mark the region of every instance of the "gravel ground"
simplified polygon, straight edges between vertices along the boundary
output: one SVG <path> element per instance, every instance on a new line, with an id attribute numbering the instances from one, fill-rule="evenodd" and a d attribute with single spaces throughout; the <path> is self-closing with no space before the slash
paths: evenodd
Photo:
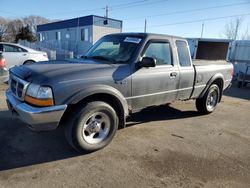
<path id="1" fill-rule="evenodd" d="M 243 89 L 231 88 L 226 94 L 215 112 L 209 115 L 201 116 L 197 113 L 193 101 L 179 102 L 170 105 L 146 109 L 128 118 L 128 128 L 119 130 L 111 144 L 104 149 L 87 155 L 78 155 L 65 141 L 62 128 L 49 132 L 32 132 L 18 119 L 12 118 L 6 107 L 4 93 L 7 85 L 0 85 L 0 187 L 141 187 L 250 187 L 250 89 Z"/>

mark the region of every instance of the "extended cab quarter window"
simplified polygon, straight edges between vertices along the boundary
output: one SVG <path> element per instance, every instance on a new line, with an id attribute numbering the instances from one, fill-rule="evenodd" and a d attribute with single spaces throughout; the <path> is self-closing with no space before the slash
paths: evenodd
<path id="1" fill-rule="evenodd" d="M 177 40 L 176 43 L 177 49 L 179 60 L 180 66 L 186 67 L 187 66 L 191 66 L 190 57 L 188 49 L 187 43 L 184 41 Z"/>
<path id="2" fill-rule="evenodd" d="M 156 65 L 172 65 L 172 61 L 171 54 L 170 44 L 167 42 L 151 42 L 148 46 L 144 54 L 144 57 L 151 57 L 156 59 Z"/>

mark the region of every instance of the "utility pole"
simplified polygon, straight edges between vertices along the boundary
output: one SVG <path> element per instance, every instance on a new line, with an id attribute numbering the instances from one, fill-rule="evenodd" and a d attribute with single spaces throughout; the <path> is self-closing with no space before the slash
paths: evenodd
<path id="1" fill-rule="evenodd" d="M 145 19 L 144 32 L 145 33 L 146 33 L 147 27 L 147 19 Z"/>
<path id="2" fill-rule="evenodd" d="M 237 19 L 235 31 L 234 36 L 234 40 L 236 40 L 237 39 L 238 31 L 240 23 L 238 19 Z"/>
<path id="3" fill-rule="evenodd" d="M 104 17 L 108 18 L 108 16 L 109 8 L 107 4 L 105 9 L 106 11 L 106 16 Z"/>
<path id="4" fill-rule="evenodd" d="M 204 20 L 202 23 L 201 36 L 200 38 L 204 37 L 203 36 L 204 24 Z"/>

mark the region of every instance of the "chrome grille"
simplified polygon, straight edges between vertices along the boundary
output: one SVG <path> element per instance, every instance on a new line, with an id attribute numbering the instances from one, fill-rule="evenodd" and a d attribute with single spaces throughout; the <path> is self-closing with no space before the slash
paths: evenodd
<path id="1" fill-rule="evenodd" d="M 24 99 L 25 94 L 28 86 L 29 84 L 29 82 L 27 82 L 13 75 L 10 75 L 9 84 L 10 89 L 15 97 L 20 100 L 23 101 Z"/>

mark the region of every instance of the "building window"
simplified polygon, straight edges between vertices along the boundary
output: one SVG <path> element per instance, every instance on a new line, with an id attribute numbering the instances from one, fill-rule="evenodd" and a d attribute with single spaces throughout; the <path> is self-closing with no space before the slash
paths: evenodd
<path id="1" fill-rule="evenodd" d="M 61 34 L 58 30 L 58 32 L 56 32 L 56 40 L 60 41 L 61 39 Z"/>
<path id="2" fill-rule="evenodd" d="M 88 41 L 88 28 L 83 28 L 85 29 L 81 29 L 81 41 Z"/>
<path id="3" fill-rule="evenodd" d="M 68 33 L 65 35 L 66 39 L 70 39 L 70 34 Z"/>
<path id="4" fill-rule="evenodd" d="M 43 41 L 43 38 L 42 33 L 38 33 L 37 38 L 38 36 L 38 41 L 41 41 L 39 42 Z"/>

